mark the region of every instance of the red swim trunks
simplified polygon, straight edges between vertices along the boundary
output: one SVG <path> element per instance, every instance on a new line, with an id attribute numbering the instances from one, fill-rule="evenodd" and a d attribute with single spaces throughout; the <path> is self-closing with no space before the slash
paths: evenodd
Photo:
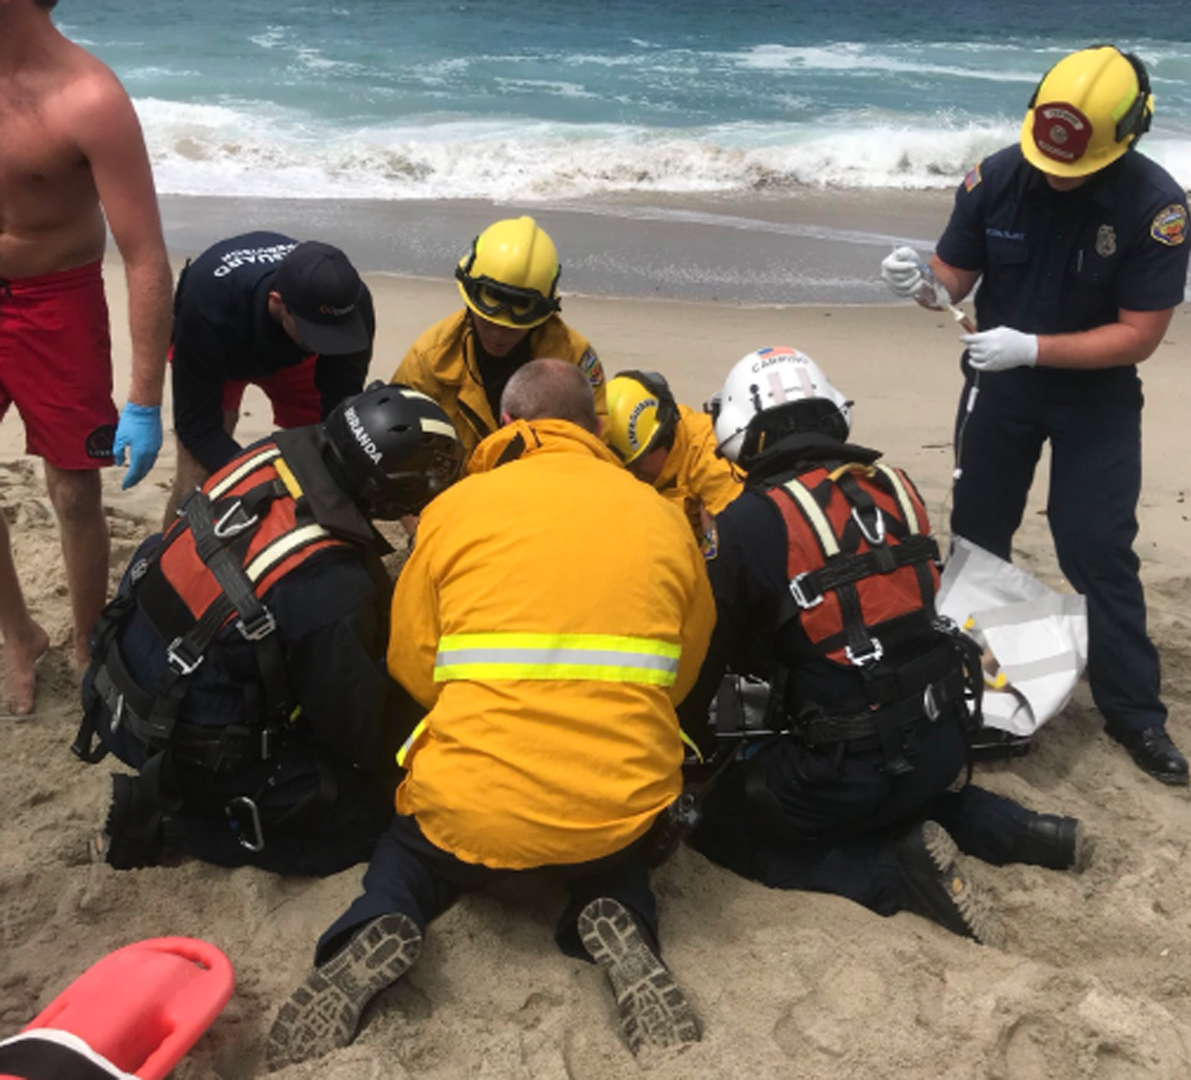
<path id="1" fill-rule="evenodd" d="M 118 414 L 112 400 L 112 373 L 108 310 L 104 292 L 101 262 L 50 274 L 0 281 L 0 418 L 14 402 L 26 428 L 26 451 L 61 469 L 84 470 L 112 464 L 111 450 Z"/>
<path id="2" fill-rule="evenodd" d="M 318 423 L 322 420 L 321 395 L 315 383 L 315 368 L 318 354 L 312 354 L 300 363 L 283 369 L 270 376 L 264 376 L 251 380 L 251 384 L 261 388 L 273 405 L 273 423 L 277 429 L 289 429 Z M 222 390 L 222 406 L 225 411 L 239 412 L 242 398 L 250 381 L 225 381 Z"/>

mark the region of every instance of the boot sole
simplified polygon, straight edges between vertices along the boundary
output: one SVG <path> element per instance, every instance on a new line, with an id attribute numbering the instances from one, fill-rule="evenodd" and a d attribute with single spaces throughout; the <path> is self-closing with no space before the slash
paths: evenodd
<path id="1" fill-rule="evenodd" d="M 643 1047 L 676 1048 L 700 1041 L 699 1027 L 686 999 L 670 972 L 648 946 L 624 906 L 611 898 L 600 898 L 588 904 L 578 917 L 577 928 L 584 948 L 605 973 L 611 985 L 619 1014 L 621 1029 L 632 1053 L 637 1054 Z"/>
<path id="2" fill-rule="evenodd" d="M 935 821 L 925 821 L 921 828 L 923 846 L 937 873 L 940 886 L 945 890 L 946 902 L 968 935 L 981 944 L 996 946 L 1004 940 L 1003 929 L 988 896 L 973 880 L 966 863 L 950 834 Z M 922 905 L 929 911 L 938 906 L 915 889 Z"/>
<path id="3" fill-rule="evenodd" d="M 420 951 L 423 936 L 411 919 L 403 914 L 389 914 L 376 919 L 361 929 L 341 951 L 313 971 L 280 1010 L 267 1038 L 266 1061 L 271 1070 L 317 1057 L 349 1044 L 355 1036 L 363 1009 L 375 995 L 396 981 L 413 965 Z"/>

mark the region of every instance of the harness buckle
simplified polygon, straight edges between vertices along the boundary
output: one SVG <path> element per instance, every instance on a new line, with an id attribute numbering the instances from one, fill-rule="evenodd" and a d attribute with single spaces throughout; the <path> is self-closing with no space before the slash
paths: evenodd
<path id="1" fill-rule="evenodd" d="M 808 597 L 807 591 L 803 586 L 803 582 L 809 575 L 810 571 L 797 574 L 789 583 L 789 590 L 793 598 L 801 609 L 806 610 L 814 607 L 822 603 L 825 595 L 821 592 L 813 598 Z"/>
<path id="2" fill-rule="evenodd" d="M 141 580 L 149 569 L 150 564 L 148 559 L 142 558 L 136 561 L 129 570 L 131 584 L 135 584 Z"/>
<path id="3" fill-rule="evenodd" d="M 856 507 L 852 507 L 851 516 L 870 545 L 875 547 L 884 544 L 886 532 L 884 515 L 879 507 L 874 507 L 875 536 L 861 517 Z"/>
<path id="4" fill-rule="evenodd" d="M 265 849 L 265 841 L 259 812 L 255 802 L 249 796 L 238 796 L 229 800 L 224 809 L 227 816 L 237 834 L 239 845 L 252 852 L 257 853 Z M 247 811 L 248 821 L 252 829 L 252 836 L 248 835 L 237 813 L 237 806 L 242 807 L 241 812 Z"/>
<path id="5" fill-rule="evenodd" d="M 259 515 L 254 514 L 250 517 L 245 515 L 241 500 L 237 499 L 213 524 L 213 533 L 218 539 L 226 541 L 231 539 L 255 525 L 259 520 Z M 232 521 L 236 515 L 240 515 L 240 520 Z"/>
<path id="6" fill-rule="evenodd" d="M 262 606 L 262 613 L 248 624 L 241 618 L 236 621 L 236 628 L 246 640 L 253 642 L 258 641 L 273 633 L 276 628 L 276 622 L 270 611 Z"/>
<path id="7" fill-rule="evenodd" d="M 115 709 L 112 712 L 112 720 L 110 726 L 111 731 L 113 735 L 122 724 L 125 707 L 125 696 L 122 692 L 118 692 Z"/>
<path id="8" fill-rule="evenodd" d="M 201 653 L 188 657 L 183 655 L 182 648 L 185 644 L 183 637 L 176 637 L 166 649 L 167 661 L 172 669 L 181 676 L 189 676 L 200 666 L 204 658 Z"/>
<path id="9" fill-rule="evenodd" d="M 923 707 L 924 713 L 928 720 L 933 723 L 938 719 L 941 711 L 935 694 L 935 684 L 931 683 L 926 686 L 923 692 Z"/>
<path id="10" fill-rule="evenodd" d="M 860 653 L 855 652 L 850 645 L 845 645 L 845 654 L 850 662 L 856 666 L 863 667 L 880 662 L 883 658 L 884 654 L 883 646 L 878 638 L 871 636 L 868 650 Z"/>

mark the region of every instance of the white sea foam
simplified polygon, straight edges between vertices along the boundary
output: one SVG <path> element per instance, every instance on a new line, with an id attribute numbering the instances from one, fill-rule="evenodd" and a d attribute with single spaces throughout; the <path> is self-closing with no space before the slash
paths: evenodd
<path id="1" fill-rule="evenodd" d="M 138 103 L 161 192 L 173 194 L 227 194 L 324 198 L 566 200 L 613 192 L 708 193 L 807 187 L 886 189 L 952 188 L 976 160 L 1017 138 L 1018 120 L 970 121 L 947 110 L 912 121 L 873 109 L 842 112 L 816 124 L 742 123 L 667 130 L 612 124 L 565 124 L 515 118 L 480 120 L 424 118 L 422 122 L 345 129 L 259 102 L 195 105 L 144 99 Z M 1186 184 L 1191 180 L 1191 139 L 1154 133 L 1147 139 L 1147 150 Z M 562 96 L 576 91 L 562 82 L 551 89 Z"/>

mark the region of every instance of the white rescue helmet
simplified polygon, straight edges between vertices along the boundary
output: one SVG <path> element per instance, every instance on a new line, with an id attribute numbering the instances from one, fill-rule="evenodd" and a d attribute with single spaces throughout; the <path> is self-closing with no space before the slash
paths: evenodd
<path id="1" fill-rule="evenodd" d="M 818 432 L 845 442 L 849 435 L 851 424 L 850 402 L 831 385 L 817 364 L 798 349 L 778 346 L 758 349 L 739 360 L 728 374 L 721 392 L 710 402 L 719 454 L 747 468 L 756 456 L 779 438 L 796 433 Z"/>

